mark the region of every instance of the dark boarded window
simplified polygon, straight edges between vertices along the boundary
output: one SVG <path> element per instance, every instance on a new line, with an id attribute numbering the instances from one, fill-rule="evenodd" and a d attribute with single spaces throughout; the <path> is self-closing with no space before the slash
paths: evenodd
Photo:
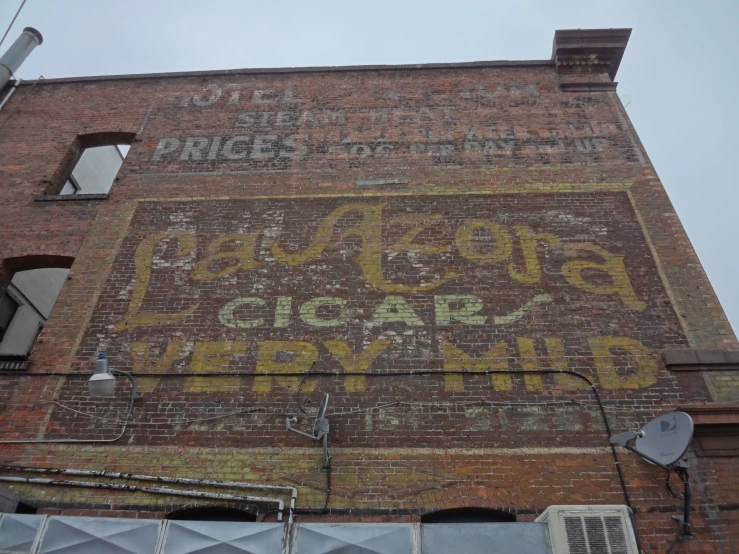
<path id="1" fill-rule="evenodd" d="M 515 522 L 516 518 L 514 514 L 500 510 L 481 508 L 453 508 L 427 513 L 421 517 L 421 523 L 473 523 L 496 522 Z"/>
<path id="2" fill-rule="evenodd" d="M 4 294 L 0 299 L 0 341 L 2 341 L 5 334 L 19 306 L 17 302 L 11 298 L 8 294 Z"/>
<path id="3" fill-rule="evenodd" d="M 167 514 L 166 519 L 175 520 L 198 521 L 224 521 L 247 522 L 256 522 L 256 515 L 245 511 L 233 508 L 217 507 L 195 507 L 174 511 Z"/>

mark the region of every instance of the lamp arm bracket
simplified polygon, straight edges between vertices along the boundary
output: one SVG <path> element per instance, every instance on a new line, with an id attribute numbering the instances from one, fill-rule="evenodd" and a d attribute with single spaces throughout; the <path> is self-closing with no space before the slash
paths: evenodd
<path id="1" fill-rule="evenodd" d="M 286 420 L 286 429 L 300 435 L 310 438 L 314 440 L 319 440 L 320 437 L 317 437 L 311 434 L 306 433 L 300 430 L 296 429 L 292 427 L 292 423 L 297 419 L 288 417 Z"/>

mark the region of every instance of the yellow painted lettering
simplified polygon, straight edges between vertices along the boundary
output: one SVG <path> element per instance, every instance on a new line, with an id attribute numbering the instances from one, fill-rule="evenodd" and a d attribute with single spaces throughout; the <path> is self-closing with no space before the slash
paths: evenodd
<path id="1" fill-rule="evenodd" d="M 501 262 L 510 257 L 512 253 L 512 238 L 506 229 L 500 225 L 493 222 L 475 220 L 460 225 L 455 236 L 455 244 L 460 253 L 469 260 L 479 264 L 487 264 Z M 485 244 L 488 238 L 475 233 L 479 230 L 483 230 L 493 239 L 494 245 L 489 251 L 483 252 L 477 249 L 475 238 L 477 237 L 477 242 Z"/>
<path id="2" fill-rule="evenodd" d="M 219 319 L 222 324 L 228 327 L 235 328 L 253 328 L 263 325 L 265 319 L 259 318 L 246 320 L 237 318 L 235 312 L 239 308 L 243 306 L 255 306 L 258 308 L 264 307 L 265 303 L 261 298 L 245 297 L 235 299 L 225 304 L 219 313 Z"/>
<path id="3" fill-rule="evenodd" d="M 230 275 L 240 270 L 259 268 L 262 264 L 255 259 L 255 244 L 260 232 L 256 231 L 248 234 L 230 234 L 219 237 L 208 246 L 208 255 L 197 263 L 192 273 L 192 277 L 197 280 L 210 280 Z M 223 250 L 224 246 L 228 249 Z"/>
<path id="4" fill-rule="evenodd" d="M 518 269 L 514 264 L 508 264 L 509 275 L 518 282 L 524 284 L 537 284 L 541 279 L 541 265 L 539 259 L 539 244 L 542 242 L 551 246 L 557 246 L 561 243 L 556 236 L 548 233 L 535 233 L 530 227 L 518 225 L 514 227 L 518 235 L 524 261 L 524 266 L 523 270 Z"/>
<path id="5" fill-rule="evenodd" d="M 534 340 L 530 338 L 517 338 L 518 349 L 521 357 L 522 368 L 527 371 L 537 371 L 541 369 L 536 352 Z M 524 380 L 527 390 L 534 391 L 538 391 L 543 389 L 542 377 L 540 374 L 528 373 L 524 375 Z"/>
<path id="6" fill-rule="evenodd" d="M 484 372 L 490 370 L 496 371 L 508 370 L 508 365 L 505 343 L 501 341 L 493 346 L 479 357 L 470 356 L 446 340 L 442 339 L 442 352 L 445 370 L 464 370 L 476 372 Z M 493 390 L 500 391 L 512 390 L 513 386 L 510 374 L 501 373 L 492 375 Z M 447 374 L 445 378 L 445 390 L 451 392 L 464 390 L 463 374 Z"/>
<path id="7" fill-rule="evenodd" d="M 596 262 L 588 260 L 575 260 L 565 263 L 562 267 L 562 273 L 569 283 L 576 287 L 591 293 L 603 295 L 617 294 L 625 305 L 637 311 L 643 311 L 646 307 L 646 303 L 638 299 L 628 276 L 623 256 L 614 255 L 595 245 L 586 243 L 571 243 L 564 246 L 565 254 L 571 257 L 576 257 L 580 251 L 590 252 L 602 258 L 604 262 Z M 606 273 L 611 280 L 610 284 L 599 284 L 587 281 L 581 273 L 585 270 L 593 270 Z"/>
<path id="8" fill-rule="evenodd" d="M 557 371 L 570 371 L 566 357 L 563 343 L 561 339 L 553 337 L 548 337 L 544 339 L 551 368 Z M 569 374 L 563 374 L 559 375 L 555 374 L 555 379 L 560 387 L 566 389 L 585 389 L 589 388 L 587 382 L 580 378 Z"/>
<path id="9" fill-rule="evenodd" d="M 380 326 L 386 323 L 403 323 L 410 327 L 419 326 L 423 326 L 423 323 L 411 306 L 407 302 L 405 298 L 398 296 L 388 295 L 376 309 L 368 322 L 369 327 Z"/>
<path id="10" fill-rule="evenodd" d="M 436 224 L 442 221 L 442 214 L 408 214 L 402 216 L 396 217 L 390 220 L 390 225 L 399 225 L 405 227 L 411 227 L 398 240 L 387 248 L 386 253 L 410 253 L 426 255 L 433 255 L 445 253 L 450 249 L 448 245 L 419 244 L 414 242 L 418 235 L 425 230 L 429 224 Z"/>
<path id="11" fill-rule="evenodd" d="M 174 256 L 183 257 L 194 252 L 197 242 L 193 234 L 182 231 L 164 231 L 152 234 L 143 239 L 136 249 L 134 257 L 135 269 L 135 277 L 132 298 L 126 316 L 114 327 L 116 332 L 137 327 L 149 327 L 181 322 L 191 315 L 197 307 L 198 303 L 188 309 L 174 313 L 149 312 L 140 310 L 148 289 L 151 278 L 152 264 L 155 248 L 159 242 L 167 240 L 175 240 L 179 243 Z"/>
<path id="12" fill-rule="evenodd" d="M 210 342 L 199 342 L 195 344 L 192 361 L 192 371 L 196 373 L 223 372 L 229 371 L 231 360 L 233 356 L 245 356 L 247 352 L 247 343 L 238 341 L 234 342 L 223 342 L 214 341 Z M 239 376 L 214 378 L 194 376 L 186 378 L 183 391 L 190 392 L 238 392 L 241 380 Z"/>
<path id="13" fill-rule="evenodd" d="M 589 342 L 601 386 L 607 389 L 635 389 L 648 387 L 657 382 L 657 365 L 651 351 L 637 340 L 627 337 L 591 337 Z M 629 359 L 622 371 L 623 375 L 619 375 L 614 358 L 614 351 L 620 351 L 626 354 Z"/>
<path id="14" fill-rule="evenodd" d="M 318 297 L 304 303 L 300 309 L 300 315 L 302 320 L 307 324 L 314 327 L 332 327 L 342 325 L 347 322 L 349 315 L 346 309 L 346 300 L 335 297 Z M 335 306 L 339 308 L 340 312 L 336 317 L 328 319 L 319 317 L 316 311 L 323 306 Z"/>
<path id="15" fill-rule="evenodd" d="M 436 281 L 420 285 L 406 285 L 389 282 L 384 276 L 382 269 L 383 250 L 382 231 L 382 212 L 386 204 L 349 203 L 337 208 L 321 221 L 310 245 L 302 252 L 288 252 L 277 241 L 272 244 L 272 254 L 279 263 L 291 265 L 302 265 L 313 261 L 321 255 L 332 238 L 337 224 L 354 212 L 361 214 L 361 221 L 352 224 L 338 235 L 338 239 L 359 238 L 362 243 L 361 251 L 356 260 L 365 278 L 373 286 L 382 291 L 393 293 L 408 293 L 429 291 L 458 276 L 457 272 L 449 271 Z"/>
<path id="16" fill-rule="evenodd" d="M 392 341 L 387 339 L 382 339 L 371 342 L 364 350 L 356 353 L 352 350 L 350 346 L 343 341 L 325 341 L 323 344 L 329 351 L 341 364 L 347 372 L 366 372 L 379 355 L 389 347 Z M 365 376 L 349 375 L 346 378 L 346 390 L 349 392 L 362 392 L 366 390 Z"/>
<path id="17" fill-rule="evenodd" d="M 486 320 L 485 316 L 479 314 L 483 307 L 483 301 L 476 295 L 466 294 L 468 295 L 434 295 L 436 321 L 437 325 L 448 325 L 454 322 L 459 322 L 472 325 L 483 325 Z"/>
<path id="18" fill-rule="evenodd" d="M 182 341 L 174 341 L 168 343 L 163 353 L 155 360 L 151 357 L 152 344 L 149 342 L 132 342 L 131 349 L 133 360 L 133 373 L 167 373 L 178 358 L 184 358 L 189 352 L 186 343 Z M 137 390 L 140 392 L 151 392 L 157 385 L 161 378 L 157 377 L 137 377 Z"/>
<path id="19" fill-rule="evenodd" d="M 308 342 L 294 341 L 262 341 L 259 350 L 253 388 L 255 392 L 263 393 L 270 392 L 272 387 L 273 375 L 258 375 L 262 373 L 296 373 L 308 371 L 314 361 L 318 360 L 318 352 L 315 346 Z M 288 376 L 282 377 L 274 376 L 275 384 L 286 388 L 294 392 L 300 387 L 302 391 L 309 392 L 314 390 L 317 384 L 317 378 L 305 378 L 297 376 Z"/>

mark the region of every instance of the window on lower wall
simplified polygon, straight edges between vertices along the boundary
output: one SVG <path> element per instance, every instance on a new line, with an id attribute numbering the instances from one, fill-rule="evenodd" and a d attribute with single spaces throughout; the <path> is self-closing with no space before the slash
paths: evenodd
<path id="1" fill-rule="evenodd" d="M 6 291 L 0 299 L 0 357 L 29 356 L 49 315 L 70 270 L 61 268 L 43 268 L 16 272 Z"/>
<path id="2" fill-rule="evenodd" d="M 485 508 L 464 507 L 466 508 L 460 508 L 446 509 L 428 513 L 421 516 L 421 523 L 472 523 L 495 522 L 516 522 L 516 517 L 514 514 L 500 510 Z"/>
<path id="3" fill-rule="evenodd" d="M 0 342 L 2 341 L 19 307 L 19 303 L 6 292 L 0 299 Z"/>
<path id="4" fill-rule="evenodd" d="M 245 511 L 234 508 L 220 507 L 196 507 L 173 511 L 166 515 L 166 519 L 173 520 L 200 521 L 223 521 L 252 522 L 256 522 L 256 515 Z"/>
<path id="5" fill-rule="evenodd" d="M 111 187 L 127 153 L 131 146 L 124 144 L 102 146 L 85 148 L 71 171 L 65 180 L 59 194 L 65 195 L 107 194 Z"/>

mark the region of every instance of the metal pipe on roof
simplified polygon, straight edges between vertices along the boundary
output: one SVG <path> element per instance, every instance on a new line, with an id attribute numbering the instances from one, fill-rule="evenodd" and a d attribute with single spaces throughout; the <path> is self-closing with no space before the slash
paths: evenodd
<path id="1" fill-rule="evenodd" d="M 278 511 L 277 521 L 283 521 L 284 501 L 278 498 L 247 496 L 186 490 L 182 490 L 159 487 L 142 487 L 125 484 L 116 484 L 97 482 L 69 480 L 4 476 L 0 476 L 0 481 L 4 482 L 61 486 L 118 490 L 123 490 L 131 492 L 142 492 L 154 494 L 189 497 L 229 501 L 276 504 Z"/>
<path id="2" fill-rule="evenodd" d="M 7 465 L 0 465 L 0 470 L 5 470 L 34 473 L 61 474 L 79 476 L 111 478 L 129 480 L 150 481 L 163 483 L 218 487 L 225 488 L 257 489 L 274 490 L 290 492 L 289 517 L 289 523 L 292 523 L 298 491 L 296 487 L 285 485 L 278 485 L 232 481 L 225 481 L 209 479 L 201 479 L 144 475 L 104 470 L 92 470 L 45 468 L 30 467 Z M 284 509 L 284 503 L 280 507 L 280 512 Z M 0 476 L 0 482 L 4 478 Z"/>
<path id="3" fill-rule="evenodd" d="M 22 81 L 22 79 L 18 79 L 13 85 L 5 96 L 0 103 L 0 111 L 4 107 L 7 102 L 12 96 L 16 91 L 18 87 Z"/>
<path id="4" fill-rule="evenodd" d="M 25 60 L 35 48 L 43 42 L 43 37 L 39 31 L 31 27 L 26 27 L 21 34 L 0 59 L 0 91 L 4 88 Z"/>

